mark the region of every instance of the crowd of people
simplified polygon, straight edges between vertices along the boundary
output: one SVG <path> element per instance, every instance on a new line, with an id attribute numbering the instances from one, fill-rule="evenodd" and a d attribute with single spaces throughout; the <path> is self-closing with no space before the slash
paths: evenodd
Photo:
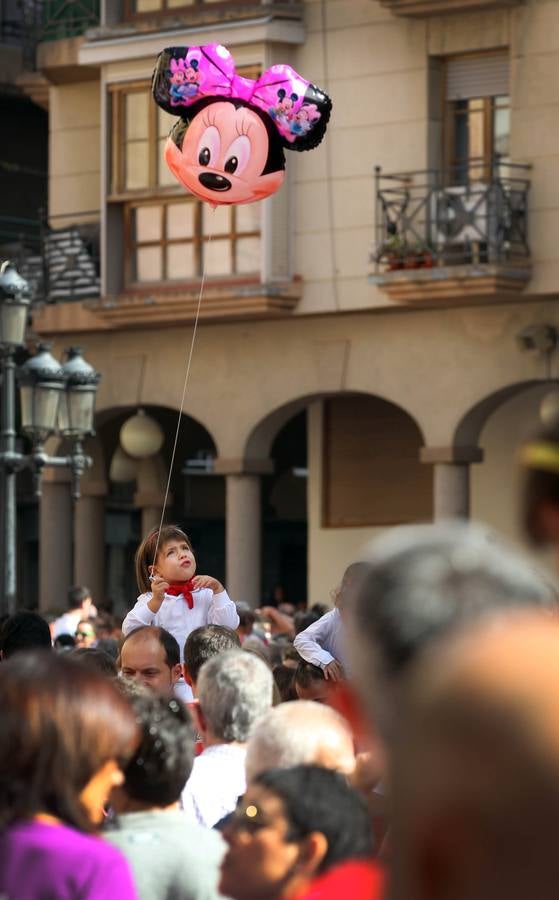
<path id="1" fill-rule="evenodd" d="M 298 609 L 284 602 L 256 610 L 232 601 L 218 579 L 196 573 L 196 557 L 186 533 L 173 525 L 149 533 L 138 549 L 136 566 L 140 596 L 122 623 L 97 608 L 86 587 L 71 588 L 66 612 L 55 617 L 23 609 L 3 621 L 0 632 L 0 896 L 9 900 L 199 900 L 323 900 L 346 897 L 355 900 L 546 900 L 556 895 L 559 884 L 554 822 L 559 819 L 559 596 L 553 574 L 482 526 L 459 521 L 396 527 L 378 538 L 341 575 L 333 606 Z M 523 447 L 525 529 L 534 542 L 559 545 L 559 430 L 557 426 Z"/>

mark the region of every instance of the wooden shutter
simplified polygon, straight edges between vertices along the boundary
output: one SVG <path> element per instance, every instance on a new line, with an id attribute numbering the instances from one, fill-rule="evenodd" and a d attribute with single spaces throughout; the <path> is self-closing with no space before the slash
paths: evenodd
<path id="1" fill-rule="evenodd" d="M 428 520 L 432 519 L 432 467 L 419 462 L 419 451 L 423 442 L 418 428 L 414 421 L 400 408 L 379 398 L 358 396 L 349 396 L 325 400 L 323 476 L 324 525 L 332 527 L 357 526 L 377 526 Z"/>
<path id="2" fill-rule="evenodd" d="M 497 96 L 509 94 L 509 57 L 507 53 L 501 53 L 467 57 L 457 57 L 448 59 L 446 65 L 446 100 L 451 101 Z"/>

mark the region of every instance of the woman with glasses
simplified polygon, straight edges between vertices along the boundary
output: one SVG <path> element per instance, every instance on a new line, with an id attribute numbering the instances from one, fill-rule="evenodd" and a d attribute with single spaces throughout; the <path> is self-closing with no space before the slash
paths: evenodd
<path id="1" fill-rule="evenodd" d="M 343 893 L 355 900 L 361 897 L 373 898 L 379 874 L 372 864 L 373 840 L 366 806 L 341 775 L 333 771 L 314 766 L 299 766 L 289 769 L 271 770 L 260 775 L 253 781 L 235 811 L 223 826 L 222 833 L 229 847 L 221 868 L 220 893 L 237 900 L 299 900 L 330 896 L 327 878 L 344 867 L 343 882 L 351 888 Z"/>
<path id="2" fill-rule="evenodd" d="M 78 624 L 75 636 L 75 646 L 79 648 L 89 648 L 96 642 L 96 633 L 92 620 L 82 619 Z"/>
<path id="3" fill-rule="evenodd" d="M 133 711 L 122 694 L 107 677 L 52 651 L 19 654 L 0 666 L 0 708 L 3 717 L 0 732 L 0 896 L 22 900 L 134 900 L 136 893 L 126 861 L 118 851 L 93 834 L 103 821 L 105 808 L 112 788 L 123 781 L 122 769 L 138 744 L 139 732 Z"/>

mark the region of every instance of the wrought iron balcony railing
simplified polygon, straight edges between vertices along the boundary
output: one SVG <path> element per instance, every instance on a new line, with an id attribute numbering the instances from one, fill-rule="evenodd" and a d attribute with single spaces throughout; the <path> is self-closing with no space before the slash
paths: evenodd
<path id="1" fill-rule="evenodd" d="M 41 42 L 75 37 L 84 33 L 88 28 L 98 25 L 100 20 L 100 0 L 0 0 L 0 42 L 22 47 L 25 69 L 35 68 L 35 56 L 37 44 Z"/>
<path id="2" fill-rule="evenodd" d="M 46 41 L 79 36 L 88 28 L 99 24 L 100 18 L 100 0 L 43 0 L 42 5 L 43 12 L 40 30 L 39 40 Z"/>
<path id="3" fill-rule="evenodd" d="M 387 7 L 394 15 L 410 17 L 422 17 L 454 13 L 480 11 L 487 9 L 507 8 L 519 4 L 523 0 L 380 0 L 382 6 Z"/>
<path id="4" fill-rule="evenodd" d="M 34 300 L 50 303 L 97 298 L 100 294 L 99 241 L 99 226 L 98 222 L 74 223 L 58 228 L 51 226 L 57 217 L 52 217 L 50 226 L 43 220 L 31 220 L 0 217 L 0 257 L 14 259 L 21 275 L 31 284 Z M 90 219 L 95 213 L 89 212 L 81 215 Z"/>
<path id="5" fill-rule="evenodd" d="M 301 0 L 181 0 L 157 0 L 150 5 L 149 9 L 139 0 L 124 0 L 123 10 L 125 18 L 132 18 L 142 16 L 152 17 L 163 14 L 182 15 L 190 13 L 209 12 L 220 15 L 226 14 L 230 11 L 254 10 L 255 7 L 265 6 L 269 12 L 273 6 L 288 9 L 302 6 Z"/>
<path id="6" fill-rule="evenodd" d="M 499 162 L 488 166 L 479 160 L 472 160 L 451 178 L 436 171 L 384 174 L 378 166 L 375 171 L 376 217 L 376 243 L 371 256 L 376 276 L 391 270 L 488 264 L 514 266 L 528 264 L 530 256 L 528 241 L 528 166 Z"/>

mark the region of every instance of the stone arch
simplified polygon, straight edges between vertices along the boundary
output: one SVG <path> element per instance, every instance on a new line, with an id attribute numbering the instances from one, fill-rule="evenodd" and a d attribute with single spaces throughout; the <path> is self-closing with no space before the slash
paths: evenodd
<path id="1" fill-rule="evenodd" d="M 386 397 L 378 395 L 373 392 L 346 390 L 348 391 L 326 392 L 305 394 L 284 403 L 267 414 L 257 423 L 252 428 L 246 440 L 244 451 L 244 459 L 248 461 L 268 458 L 271 447 L 276 436 L 284 425 L 294 416 L 306 408 L 315 401 L 339 397 L 368 397 L 381 400 L 397 408 L 407 417 L 413 421 L 421 436 L 422 441 L 425 441 L 424 429 L 414 416 L 402 405 Z"/>
<path id="2" fill-rule="evenodd" d="M 105 407 L 97 412 L 96 419 L 96 426 L 101 429 L 115 419 L 131 416 L 137 411 L 139 405 L 125 404 L 125 405 Z M 174 436 L 179 408 L 162 403 L 155 404 L 149 403 L 139 404 L 147 413 L 157 418 L 159 413 L 163 413 L 168 423 L 168 427 Z M 205 431 L 211 440 L 215 454 L 218 455 L 218 443 L 212 431 L 204 421 L 197 415 L 192 414 L 187 410 L 182 410 L 182 416 L 184 420 L 192 420 L 197 426 Z M 184 427 L 184 421 L 181 425 L 181 431 Z"/>
<path id="3" fill-rule="evenodd" d="M 293 568 L 297 571 L 302 543 L 301 532 L 305 529 L 305 571 L 324 593 L 323 600 L 341 575 L 340 568 L 349 563 L 361 545 L 377 529 L 395 523 L 387 514 L 387 507 L 392 502 L 403 522 L 432 516 L 432 467 L 421 465 L 418 451 L 425 443 L 425 431 L 415 417 L 400 404 L 373 391 L 347 390 L 302 393 L 273 408 L 249 429 L 242 458 L 246 473 L 261 473 L 263 499 L 274 497 L 274 480 L 284 479 L 279 490 L 285 503 L 275 504 L 278 520 L 263 519 L 261 536 L 263 549 L 264 574 L 263 583 L 267 591 L 272 583 L 272 573 Z M 301 470 L 284 470 L 276 455 L 276 441 L 302 411 L 309 409 L 307 421 L 306 510 L 303 518 L 287 522 L 292 534 L 283 533 L 282 528 L 288 501 L 300 500 L 300 492 L 295 492 L 295 481 L 301 478 Z M 350 459 L 351 467 L 345 462 L 347 450 L 335 435 L 352 434 L 351 423 L 361 421 L 365 424 L 362 438 Z M 406 478 L 395 478 L 401 491 L 387 495 L 385 474 L 394 460 L 407 467 Z M 368 444 L 369 435 L 379 434 L 386 425 L 387 441 Z M 391 459 L 388 445 L 393 437 L 397 451 Z M 284 576 L 277 583 L 286 589 L 290 600 L 289 585 Z M 362 505 L 357 500 L 361 485 L 364 489 Z M 343 495 L 347 486 L 348 501 L 344 504 Z M 265 501 L 262 506 L 264 516 L 268 507 Z M 370 401 L 370 406 L 355 401 Z M 413 472 L 408 461 L 412 459 L 414 467 Z M 331 439 L 326 443 L 327 428 Z M 339 538 L 337 550 L 332 550 Z"/>
<path id="4" fill-rule="evenodd" d="M 483 397 L 464 414 L 456 427 L 453 437 L 453 447 L 477 447 L 482 430 L 488 419 L 500 406 L 513 397 L 527 390 L 538 386 L 545 387 L 547 381 L 543 379 L 530 379 L 512 383 L 502 387 Z"/>

